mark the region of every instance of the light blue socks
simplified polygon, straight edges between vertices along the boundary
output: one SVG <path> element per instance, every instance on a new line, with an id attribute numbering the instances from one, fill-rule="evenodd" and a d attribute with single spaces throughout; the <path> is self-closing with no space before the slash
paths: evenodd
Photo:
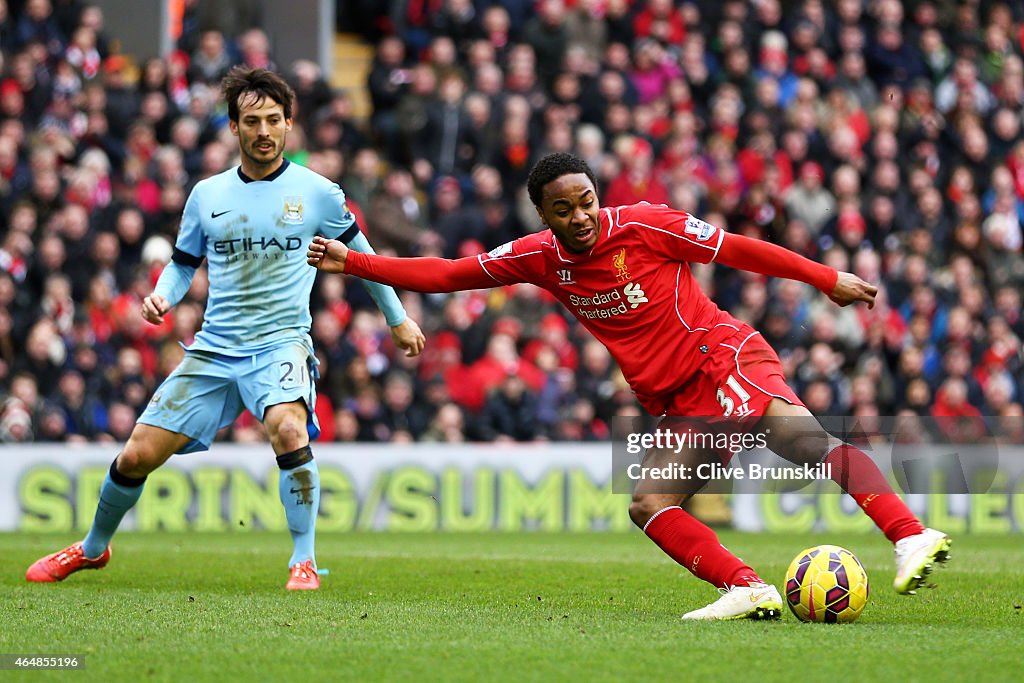
<path id="1" fill-rule="evenodd" d="M 126 512 L 135 505 L 142 493 L 146 477 L 138 479 L 127 477 L 116 470 L 116 458 L 102 484 L 93 524 L 82 545 L 85 556 L 92 559 L 99 557 L 106 549 Z"/>
<path id="2" fill-rule="evenodd" d="M 307 560 L 312 560 L 315 568 L 315 523 L 319 508 L 320 486 L 318 467 L 313 458 L 310 447 L 306 446 L 295 451 L 276 457 L 280 470 L 279 491 L 294 546 L 294 551 L 288 563 L 288 567 Z"/>

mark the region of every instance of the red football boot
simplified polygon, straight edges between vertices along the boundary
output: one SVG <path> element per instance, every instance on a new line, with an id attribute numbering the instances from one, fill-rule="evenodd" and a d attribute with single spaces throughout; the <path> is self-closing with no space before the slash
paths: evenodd
<path id="1" fill-rule="evenodd" d="M 82 543 L 78 542 L 60 551 L 43 557 L 30 566 L 26 573 L 26 580 L 30 582 L 54 582 L 61 581 L 71 574 L 84 569 L 99 569 L 106 566 L 111 556 L 111 549 L 109 545 L 98 558 L 90 559 L 85 557 L 82 547 Z"/>
<path id="2" fill-rule="evenodd" d="M 297 563 L 290 568 L 290 577 L 286 585 L 287 590 L 317 590 L 320 586 L 320 582 L 318 574 L 311 560 Z"/>

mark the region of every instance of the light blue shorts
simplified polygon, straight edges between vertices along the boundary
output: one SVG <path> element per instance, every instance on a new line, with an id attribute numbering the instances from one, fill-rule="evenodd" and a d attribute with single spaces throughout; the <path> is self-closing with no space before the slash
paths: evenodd
<path id="1" fill-rule="evenodd" d="M 302 399 L 307 405 L 307 430 L 311 439 L 316 439 L 321 432 L 314 412 L 316 396 L 315 390 L 316 362 L 304 345 L 290 344 L 245 357 L 237 357 L 196 350 L 187 351 L 184 359 L 157 389 L 138 422 L 189 436 L 193 440 L 179 453 L 186 453 L 207 450 L 220 429 L 233 423 L 243 409 L 247 409 L 262 423 L 267 407 Z"/>

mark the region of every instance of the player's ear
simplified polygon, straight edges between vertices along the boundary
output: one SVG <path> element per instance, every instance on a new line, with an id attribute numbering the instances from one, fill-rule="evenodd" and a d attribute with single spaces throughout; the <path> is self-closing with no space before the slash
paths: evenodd
<path id="1" fill-rule="evenodd" d="M 534 207 L 540 219 L 541 223 L 545 228 L 548 227 L 547 223 L 542 207 L 535 205 Z"/>
<path id="2" fill-rule="evenodd" d="M 238 122 L 234 120 L 229 119 L 229 128 L 232 134 L 236 137 L 238 136 Z"/>
<path id="3" fill-rule="evenodd" d="M 285 120 L 285 128 L 286 132 L 290 132 L 292 129 L 293 123 L 293 119 L 289 118 Z"/>

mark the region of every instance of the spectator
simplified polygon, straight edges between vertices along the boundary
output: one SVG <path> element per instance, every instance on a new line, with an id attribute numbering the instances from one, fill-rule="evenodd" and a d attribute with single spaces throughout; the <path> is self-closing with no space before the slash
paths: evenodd
<path id="1" fill-rule="evenodd" d="M 570 36 L 566 21 L 566 12 L 564 0 L 541 0 L 536 16 L 527 21 L 523 31 L 523 41 L 532 47 L 536 57 L 538 72 L 543 82 L 549 87 L 562 64 L 567 44 Z"/>
<path id="2" fill-rule="evenodd" d="M 409 254 L 427 225 L 427 215 L 425 209 L 417 195 L 411 174 L 403 169 L 395 168 L 386 175 L 382 188 L 371 198 L 367 211 L 367 229 L 375 244 L 382 248 L 390 248 L 402 254 Z"/>
<path id="3" fill-rule="evenodd" d="M 900 28 L 896 23 L 880 22 L 874 34 L 874 39 L 867 47 L 865 54 L 869 74 L 880 85 L 894 84 L 902 89 L 916 78 L 925 75 L 925 68 L 917 47 L 907 43 Z"/>
<path id="4" fill-rule="evenodd" d="M 680 45 L 686 37 L 686 28 L 681 11 L 675 7 L 671 0 L 647 0 L 640 12 L 636 14 L 633 24 L 632 38 L 645 38 L 649 37 L 659 41 L 665 45 Z"/>
<path id="5" fill-rule="evenodd" d="M 426 431 L 429 421 L 429 415 L 422 405 L 415 402 L 414 386 L 411 378 L 403 373 L 397 371 L 388 375 L 384 382 L 383 405 L 383 422 L 390 432 L 390 439 L 394 441 L 398 433 L 404 433 L 407 440 L 412 441 L 418 440 Z"/>
<path id="6" fill-rule="evenodd" d="M 963 96 L 968 96 L 971 100 L 969 106 L 971 110 L 984 116 L 992 109 L 995 103 L 991 94 L 984 84 L 978 79 L 977 68 L 973 61 L 965 57 L 959 57 L 954 63 L 951 73 L 937 85 L 935 93 L 935 101 L 937 109 L 943 114 L 947 114 L 964 102 Z"/>
<path id="7" fill-rule="evenodd" d="M 450 259 L 458 254 L 460 245 L 469 240 L 479 241 L 483 227 L 483 214 L 478 208 L 464 205 L 462 189 L 457 178 L 450 176 L 443 176 L 436 181 L 432 202 L 433 213 L 430 221 L 444 242 L 444 252 Z"/>
<path id="8" fill-rule="evenodd" d="M 221 31 L 210 29 L 202 32 L 198 48 L 191 56 L 191 63 L 188 76 L 190 82 L 198 82 L 213 86 L 217 85 L 233 64 L 233 60 L 228 51 L 227 44 Z"/>
<path id="9" fill-rule="evenodd" d="M 137 416 L 132 408 L 123 402 L 116 401 L 111 403 L 108 409 L 108 425 L 107 432 L 113 442 L 122 442 L 126 441 L 134 427 Z"/>
<path id="10" fill-rule="evenodd" d="M 682 75 L 680 69 L 670 56 L 656 40 L 640 41 L 635 49 L 634 61 L 635 67 L 630 73 L 630 77 L 637 92 L 640 104 L 647 104 L 663 96 L 667 89 L 669 82 Z"/>
<path id="11" fill-rule="evenodd" d="M 807 161 L 800 168 L 799 182 L 793 185 L 787 193 L 785 200 L 786 209 L 790 217 L 800 220 L 812 234 L 819 234 L 835 208 L 835 198 L 823 184 L 824 170 L 818 162 Z"/>
<path id="12" fill-rule="evenodd" d="M 127 134 L 138 114 L 141 99 L 128 73 L 129 64 L 123 55 L 112 55 L 105 60 L 103 68 L 103 88 L 93 92 L 102 93 L 102 98 L 105 102 L 105 113 L 111 133 L 120 140 L 125 140 Z"/>
<path id="13" fill-rule="evenodd" d="M 632 139 L 624 138 L 616 144 L 616 153 L 622 163 L 623 170 L 609 185 L 605 193 L 605 202 L 610 205 L 632 204 L 641 201 L 648 201 L 655 204 L 669 204 L 671 200 L 667 190 L 653 172 L 653 152 L 651 144 L 642 138 L 634 136 Z"/>
<path id="14" fill-rule="evenodd" d="M 541 426 L 538 421 L 536 399 L 521 378 L 515 375 L 509 375 L 500 383 L 495 391 L 489 396 L 481 414 L 477 435 L 482 441 L 531 441 L 542 435 Z"/>
<path id="15" fill-rule="evenodd" d="M 38 43 L 42 45 L 50 57 L 55 57 L 61 54 L 64 44 L 64 38 L 53 14 L 53 8 L 50 0 L 26 0 L 24 12 L 18 21 L 15 30 L 17 43 L 21 48 L 25 48 L 31 43 Z"/>
<path id="16" fill-rule="evenodd" d="M 406 66 L 406 55 L 404 43 L 396 37 L 386 37 L 378 45 L 373 64 L 368 76 L 367 84 L 373 110 L 371 123 L 378 140 L 387 142 L 398 138 L 399 125 L 397 113 L 398 105 L 408 90 L 412 77 L 412 72 Z M 393 143 L 388 148 L 388 157 L 392 159 L 400 158 L 398 151 Z"/>
<path id="17" fill-rule="evenodd" d="M 106 408 L 99 402 L 98 397 L 88 394 L 86 390 L 86 385 L 80 373 L 74 370 L 66 370 L 61 374 L 56 393 L 56 406 L 64 420 L 63 431 L 70 435 L 75 435 L 91 439 L 95 438 L 107 430 L 108 424 Z"/>
<path id="18" fill-rule="evenodd" d="M 423 440 L 427 442 L 458 443 L 466 441 L 464 412 L 457 404 L 448 402 L 441 406 L 424 435 Z"/>
<path id="19" fill-rule="evenodd" d="M 460 74 L 453 72 L 442 77 L 437 90 L 437 98 L 428 105 L 427 116 L 423 128 L 415 132 L 410 131 L 412 152 L 414 164 L 426 161 L 430 169 L 417 174 L 424 177 L 446 175 L 467 175 L 477 154 L 476 131 L 464 107 L 465 84 Z"/>
<path id="20" fill-rule="evenodd" d="M 967 403 L 967 393 L 966 384 L 962 379 L 954 377 L 946 380 L 936 393 L 935 403 L 930 414 L 937 419 L 937 427 L 944 437 L 953 443 L 973 443 L 984 437 L 988 432 L 978 408 Z"/>
<path id="21" fill-rule="evenodd" d="M 266 69 L 274 71 L 279 70 L 271 55 L 269 40 L 265 32 L 260 28 L 252 27 L 241 33 L 237 39 L 238 50 L 241 57 L 241 63 L 249 67 Z"/>
<path id="22" fill-rule="evenodd" d="M 15 23 L 10 14 L 9 8 L 7 0 L 0 0 L 0 44 L 6 51 L 7 47 L 15 44 Z"/>

